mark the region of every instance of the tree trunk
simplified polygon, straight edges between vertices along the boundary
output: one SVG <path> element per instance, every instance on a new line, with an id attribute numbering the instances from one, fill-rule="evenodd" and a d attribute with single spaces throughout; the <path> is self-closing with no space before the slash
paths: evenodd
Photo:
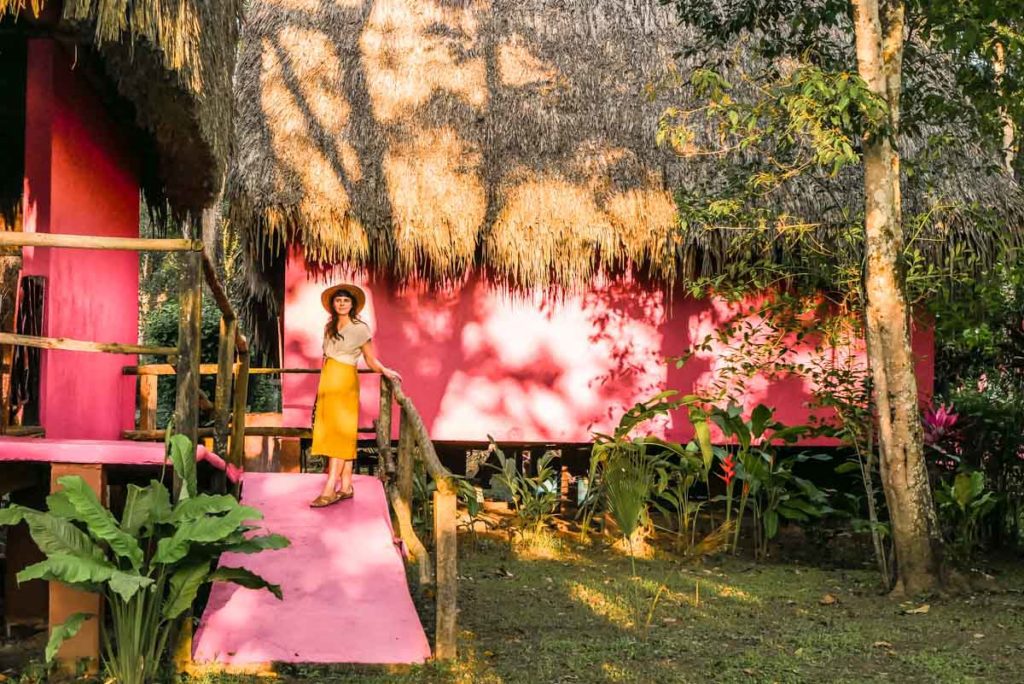
<path id="1" fill-rule="evenodd" d="M 924 457 L 917 388 L 910 337 L 910 315 L 900 261 L 903 244 L 900 187 L 900 158 L 892 143 L 898 128 L 903 40 L 903 4 L 898 0 L 853 0 L 858 70 L 870 89 L 886 101 L 890 109 L 890 129 L 887 134 L 867 138 L 864 143 L 865 202 L 865 284 L 868 360 L 871 368 L 877 412 L 882 482 L 889 510 L 897 567 L 896 591 L 914 594 L 935 588 L 940 583 L 942 548 Z"/>
<path id="2" fill-rule="evenodd" d="M 994 46 L 995 55 L 993 62 L 993 67 L 996 83 L 1000 97 L 1004 102 L 997 108 L 1003 131 L 1003 138 L 1002 145 L 1004 156 L 1004 168 L 1013 178 L 1014 174 L 1014 163 L 1016 155 L 1015 123 L 1005 103 L 1005 92 L 1004 79 L 1006 68 L 1005 46 L 1001 41 L 997 41 Z"/>

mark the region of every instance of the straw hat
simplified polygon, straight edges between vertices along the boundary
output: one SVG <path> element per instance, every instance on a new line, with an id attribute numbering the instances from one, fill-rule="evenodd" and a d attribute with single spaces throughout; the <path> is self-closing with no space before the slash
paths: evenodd
<path id="1" fill-rule="evenodd" d="M 324 308 L 328 313 L 333 313 L 332 302 L 335 296 L 340 292 L 350 295 L 354 302 L 352 313 L 357 314 L 361 311 L 365 304 L 366 298 L 365 292 L 359 287 L 353 284 L 344 283 L 332 286 L 324 290 L 321 296 L 321 301 Z"/>

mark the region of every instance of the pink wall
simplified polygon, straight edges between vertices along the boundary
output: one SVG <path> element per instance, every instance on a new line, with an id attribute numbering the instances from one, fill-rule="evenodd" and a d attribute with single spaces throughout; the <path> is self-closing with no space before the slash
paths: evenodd
<path id="1" fill-rule="evenodd" d="M 74 68 L 71 56 L 51 39 L 38 39 L 29 42 L 26 132 L 25 231 L 112 236 L 138 236 L 139 188 L 136 158 L 123 131 L 119 130 L 82 74 Z M 26 249 L 23 274 L 47 277 L 43 335 L 109 342 L 135 343 L 138 336 L 138 258 L 136 253 L 59 249 Z M 137 362 L 134 356 L 56 351 L 43 351 L 41 375 L 41 422 L 50 438 L 115 439 L 134 422 L 135 382 L 121 374 L 122 366 Z"/>
<path id="2" fill-rule="evenodd" d="M 490 435 L 502 442 L 588 442 L 593 431 L 610 432 L 627 408 L 668 387 L 687 394 L 713 383 L 722 348 L 692 359 L 679 370 L 665 359 L 678 355 L 718 327 L 737 310 L 722 301 L 696 300 L 679 295 L 668 304 L 662 291 L 648 291 L 636 284 L 597 284 L 587 294 L 556 299 L 539 293 L 527 298 L 508 296 L 473 278 L 460 291 L 448 294 L 406 292 L 398 296 L 382 288 L 369 288 L 364 319 L 370 324 L 381 360 L 403 373 L 405 389 L 421 412 L 434 440 L 483 441 Z M 286 273 L 284 354 L 287 367 L 319 367 L 325 315 L 318 297 L 325 284 L 310 279 L 300 258 L 291 259 Z M 790 424 L 807 423 L 809 393 L 802 380 L 756 378 L 745 384 L 743 401 L 749 408 L 761 402 L 775 407 L 778 419 Z M 286 425 L 308 425 L 317 376 L 286 376 L 283 387 Z M 930 396 L 933 382 L 932 337 L 929 329 L 915 338 L 922 392 Z M 693 432 L 685 415 L 676 414 L 652 430 L 674 440 L 688 440 Z M 377 377 L 363 376 L 362 424 L 367 425 L 376 414 Z M 863 355 L 863 345 L 855 345 L 854 354 Z M 352 283 L 366 280 L 353 275 Z"/>

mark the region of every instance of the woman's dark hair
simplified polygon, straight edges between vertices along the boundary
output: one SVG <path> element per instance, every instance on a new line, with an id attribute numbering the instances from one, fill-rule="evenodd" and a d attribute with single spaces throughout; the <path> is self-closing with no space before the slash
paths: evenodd
<path id="1" fill-rule="evenodd" d="M 329 302 L 330 306 L 330 317 L 325 326 L 325 337 L 329 337 L 333 339 L 338 339 L 343 337 L 338 330 L 338 324 L 339 314 L 334 310 L 333 301 L 339 297 L 346 297 L 352 302 L 353 308 L 349 315 L 351 320 L 358 323 L 362 322 L 354 310 L 357 301 L 355 296 L 347 290 L 340 290 L 331 297 Z"/>

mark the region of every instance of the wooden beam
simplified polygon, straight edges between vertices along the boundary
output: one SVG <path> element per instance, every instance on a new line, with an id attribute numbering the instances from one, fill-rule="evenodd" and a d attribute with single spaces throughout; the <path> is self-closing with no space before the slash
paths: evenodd
<path id="1" fill-rule="evenodd" d="M 36 247 L 134 251 L 167 252 L 200 252 L 203 247 L 202 242 L 188 239 L 155 239 L 76 235 L 67 234 L 20 232 L 0 232 L 0 247 Z"/>
<path id="2" fill-rule="evenodd" d="M 437 456 L 436 451 L 423 421 L 410 398 L 404 394 L 399 383 L 384 377 L 381 381 L 390 385 L 396 400 L 403 410 L 402 423 L 409 423 L 416 441 L 420 448 L 420 456 L 423 460 L 429 475 L 436 481 L 451 477 L 451 473 L 441 463 Z"/>
<path id="3" fill-rule="evenodd" d="M 199 368 L 200 364 L 202 283 L 201 276 L 201 251 L 184 255 L 179 285 L 179 353 L 177 365 L 177 380 L 174 429 L 178 433 L 187 436 L 195 447 L 198 441 Z M 176 493 L 180 485 L 175 476 L 175 487 Z"/>
<path id="4" fill-rule="evenodd" d="M 239 468 L 244 467 L 245 453 L 245 437 L 247 430 L 245 423 L 247 408 L 248 389 L 250 369 L 249 370 L 250 356 L 248 351 L 240 351 L 240 361 L 238 365 L 235 380 L 233 401 L 232 432 L 228 462 Z"/>
<path id="5" fill-rule="evenodd" d="M 177 372 L 172 364 L 147 364 L 139 366 L 123 366 L 122 375 L 173 375 Z M 321 368 L 249 368 L 249 375 L 300 374 L 317 374 L 321 373 Z M 218 368 L 217 364 L 201 364 L 199 371 L 201 375 L 215 375 Z M 361 368 L 356 371 L 361 374 L 374 374 L 372 370 Z M 241 355 L 242 351 L 238 346 L 236 337 L 236 347 Z M 249 347 L 246 342 L 246 349 Z"/>
<path id="6" fill-rule="evenodd" d="M 158 389 L 158 376 L 144 376 L 139 378 L 139 393 L 138 397 L 139 413 L 138 430 L 143 431 L 149 431 L 156 430 L 157 424 Z"/>
<path id="7" fill-rule="evenodd" d="M 125 354 L 145 354 L 161 356 L 171 356 L 177 354 L 177 348 L 146 345 L 95 342 L 63 338 L 43 337 L 0 332 L 0 344 L 5 344 L 55 350 Z"/>
<path id="8" fill-rule="evenodd" d="M 437 480 L 437 487 L 434 493 L 434 540 L 437 563 L 436 580 L 436 604 L 435 659 L 440 660 L 453 660 L 457 654 L 457 499 L 455 483 L 450 477 Z"/>
<path id="9" fill-rule="evenodd" d="M 238 329 L 238 323 L 237 319 L 222 318 L 220 325 L 220 336 L 214 407 L 214 452 L 220 455 L 227 455 L 233 379 L 233 365 L 235 354 L 235 339 Z"/>

